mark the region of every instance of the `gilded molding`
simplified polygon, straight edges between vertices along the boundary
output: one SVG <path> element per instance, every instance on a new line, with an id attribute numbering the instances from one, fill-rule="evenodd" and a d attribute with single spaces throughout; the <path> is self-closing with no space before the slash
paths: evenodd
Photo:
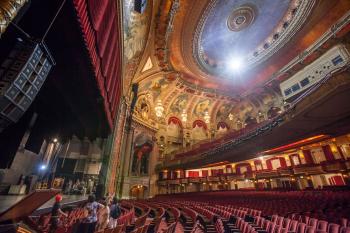
<path id="1" fill-rule="evenodd" d="M 19 11 L 24 5 L 29 0 L 4 0 L 0 1 L 0 36 L 4 33 L 6 29 L 9 24 L 16 16 Z"/>

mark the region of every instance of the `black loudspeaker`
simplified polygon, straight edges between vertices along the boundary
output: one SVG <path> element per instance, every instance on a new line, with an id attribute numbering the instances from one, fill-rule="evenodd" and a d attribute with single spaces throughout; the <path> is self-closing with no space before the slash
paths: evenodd
<path id="1" fill-rule="evenodd" d="M 19 39 L 15 46 L 0 67 L 0 132 L 10 124 L 18 121 L 33 102 L 44 82 L 48 74 L 55 62 L 44 43 L 27 40 L 25 41 Z"/>
<path id="2" fill-rule="evenodd" d="M 146 8 L 147 4 L 147 0 L 135 0 L 134 3 L 134 11 L 139 12 L 137 13 L 143 14 Z"/>

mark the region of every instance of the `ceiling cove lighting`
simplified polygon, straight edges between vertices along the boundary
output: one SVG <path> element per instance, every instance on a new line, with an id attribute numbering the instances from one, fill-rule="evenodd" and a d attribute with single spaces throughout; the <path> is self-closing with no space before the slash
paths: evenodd
<path id="1" fill-rule="evenodd" d="M 322 135 L 319 135 L 311 137 L 297 141 L 296 142 L 285 145 L 275 148 L 274 148 L 270 150 L 264 151 L 263 154 L 269 154 L 276 153 L 282 151 L 283 151 L 304 145 L 312 143 L 319 140 L 322 140 L 329 137 L 330 136 L 326 135 L 320 134 Z"/>

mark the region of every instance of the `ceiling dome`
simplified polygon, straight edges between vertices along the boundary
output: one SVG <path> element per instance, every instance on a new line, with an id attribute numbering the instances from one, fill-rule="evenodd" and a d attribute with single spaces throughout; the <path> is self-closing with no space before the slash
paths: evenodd
<path id="1" fill-rule="evenodd" d="M 245 69 L 251 68 L 260 63 L 268 58 L 285 44 L 303 24 L 310 12 L 314 1 L 302 0 L 233 0 L 212 0 L 208 5 L 197 26 L 195 36 L 193 48 L 194 55 L 199 65 L 202 70 L 216 76 L 224 77 L 231 76 L 230 63 L 233 59 L 238 60 L 243 63 Z"/>

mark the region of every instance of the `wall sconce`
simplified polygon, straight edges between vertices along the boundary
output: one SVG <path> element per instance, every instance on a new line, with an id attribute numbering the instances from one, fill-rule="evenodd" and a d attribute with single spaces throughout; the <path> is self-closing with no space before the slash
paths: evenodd
<path id="1" fill-rule="evenodd" d="M 206 111 L 204 117 L 205 123 L 210 123 L 210 117 L 208 111 Z"/>
<path id="2" fill-rule="evenodd" d="M 164 109 L 164 108 L 160 99 L 158 99 L 156 104 L 155 111 L 157 117 L 162 117 Z"/>
<path id="3" fill-rule="evenodd" d="M 234 117 L 232 113 L 231 112 L 228 116 L 229 120 L 232 121 L 233 121 Z"/>
<path id="4" fill-rule="evenodd" d="M 187 121 L 187 113 L 185 109 L 183 109 L 183 111 L 181 115 L 182 121 L 185 122 Z"/>

